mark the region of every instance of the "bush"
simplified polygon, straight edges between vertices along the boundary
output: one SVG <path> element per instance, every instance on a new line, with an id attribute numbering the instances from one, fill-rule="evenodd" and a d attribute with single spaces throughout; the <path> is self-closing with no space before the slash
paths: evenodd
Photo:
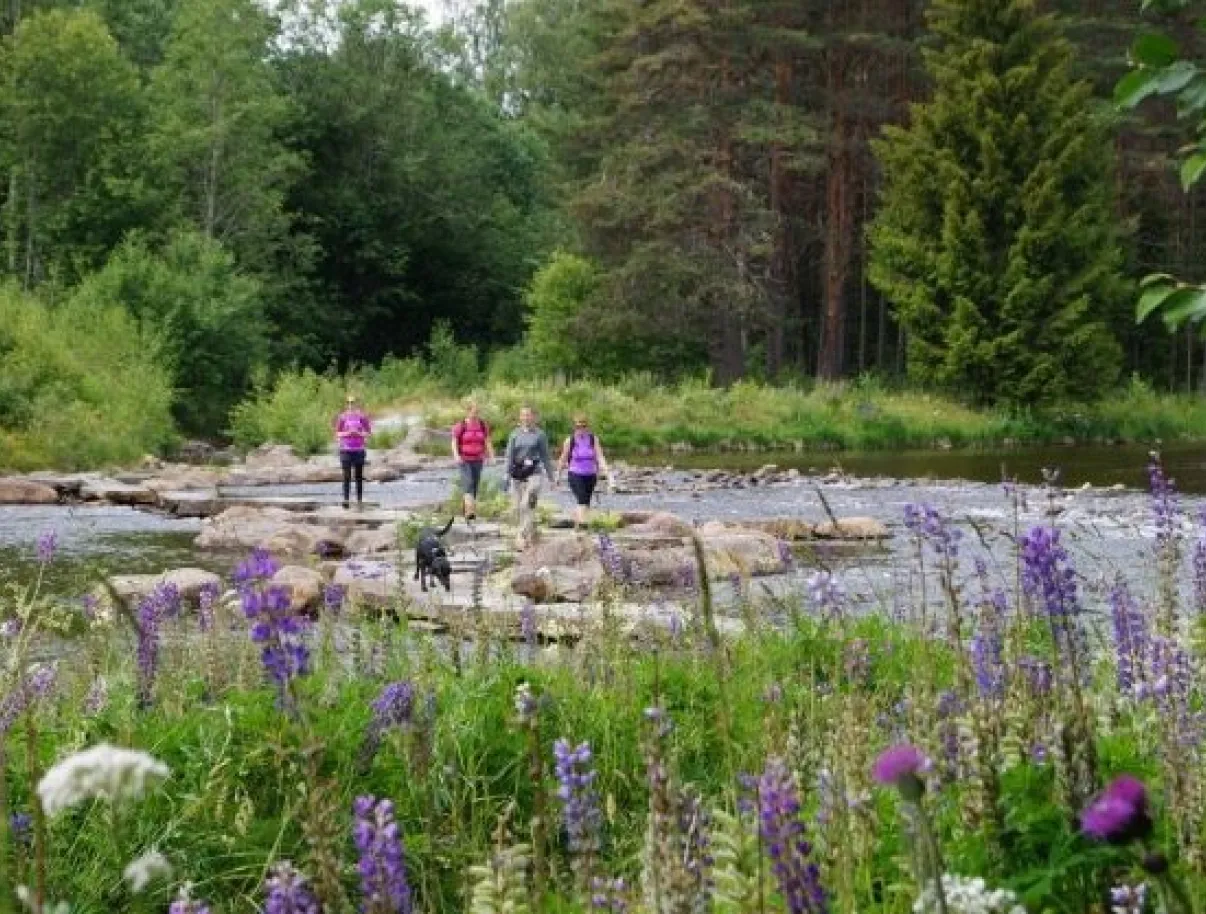
<path id="1" fill-rule="evenodd" d="M 328 447 L 333 440 L 332 423 L 340 408 L 348 386 L 347 381 L 331 375 L 320 375 L 307 369 L 298 372 L 286 372 L 277 377 L 274 386 L 260 385 L 252 398 L 236 406 L 232 412 L 230 430 L 236 445 L 242 448 L 250 448 L 268 441 L 290 444 L 300 454 L 316 454 Z"/>
<path id="2" fill-rule="evenodd" d="M 102 271 L 86 279 L 74 295 L 91 308 L 100 303 L 121 303 L 138 319 L 158 331 L 173 369 L 176 392 L 173 412 L 183 429 L 196 434 L 214 434 L 225 430 L 230 410 L 249 391 L 254 370 L 268 350 L 259 283 L 237 271 L 232 257 L 219 243 L 196 233 L 186 232 L 175 235 L 161 251 L 154 251 L 137 238 L 118 248 Z"/>
<path id="3" fill-rule="evenodd" d="M 537 362 L 548 372 L 565 371 L 572 372 L 584 364 L 585 353 L 578 323 L 582 309 L 599 287 L 598 269 L 591 262 L 579 256 L 565 252 L 557 252 L 535 275 L 525 296 L 525 302 L 528 309 L 528 344 Z"/>
<path id="4" fill-rule="evenodd" d="M 436 324 L 426 348 L 430 375 L 450 392 L 459 393 L 472 389 L 480 380 L 479 354 L 475 346 L 457 344 L 449 323 L 441 321 Z"/>
<path id="5" fill-rule="evenodd" d="M 170 376 L 163 363 L 158 335 L 138 326 L 122 308 L 71 298 L 61 307 L 53 309 L 10 286 L 0 289 L 0 454 L 0 465 L 21 469 L 44 467 L 80 468 L 132 462 L 149 452 L 160 452 L 174 440 L 174 429 L 170 411 L 172 396 Z"/>

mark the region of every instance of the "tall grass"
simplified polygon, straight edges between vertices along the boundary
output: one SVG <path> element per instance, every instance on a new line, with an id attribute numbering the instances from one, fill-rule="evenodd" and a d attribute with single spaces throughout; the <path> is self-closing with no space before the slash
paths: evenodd
<path id="1" fill-rule="evenodd" d="M 537 408 L 545 428 L 556 438 L 568 433 L 574 413 L 585 412 L 606 444 L 618 452 L 666 450 L 684 446 L 696 449 L 880 450 L 983 447 L 1061 442 L 1206 440 L 1206 398 L 1159 394 L 1138 380 L 1097 403 L 1029 412 L 979 411 L 925 392 L 894 389 L 870 379 L 842 384 L 774 387 L 748 381 L 721 390 L 698 378 L 668 384 L 638 373 L 613 383 L 547 378 L 514 381 L 510 363 L 469 385 L 463 362 L 454 375 L 425 360 L 390 360 L 378 370 L 361 370 L 346 376 L 288 373 L 235 410 L 235 439 L 244 447 L 275 439 L 310 453 L 328 445 L 330 420 L 345 389 L 360 390 L 372 410 L 420 413 L 432 427 L 448 427 L 462 416 L 465 397 L 475 398 L 501 440 L 523 404 Z"/>

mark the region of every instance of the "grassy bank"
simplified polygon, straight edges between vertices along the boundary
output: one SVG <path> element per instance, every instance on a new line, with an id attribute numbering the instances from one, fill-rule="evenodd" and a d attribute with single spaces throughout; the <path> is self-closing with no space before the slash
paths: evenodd
<path id="1" fill-rule="evenodd" d="M 897 914 L 935 909 L 914 906 L 921 888 L 907 861 L 916 795 L 872 777 L 877 755 L 892 746 L 913 745 L 927 756 L 923 808 L 936 850 L 924 865 L 1012 890 L 1030 914 L 1097 910 L 1104 888 L 1147 880 L 1135 847 L 1102 844 L 1080 830 L 1079 813 L 1102 786 L 1123 771 L 1142 777 L 1151 789 L 1152 848 L 1167 854 L 1196 897 L 1206 890 L 1206 857 L 1202 853 L 1206 769 L 1200 725 L 1202 640 L 1185 634 L 1145 641 L 1154 630 L 1187 631 L 1192 611 L 1167 588 L 1187 550 L 1173 521 L 1165 553 L 1109 598 L 1070 591 L 1067 583 L 1107 569 L 1072 568 L 1047 529 L 1029 532 L 1019 558 L 1034 588 L 1018 592 L 1011 559 L 978 576 L 953 559 L 984 557 L 935 513 L 916 522 L 925 556 L 892 576 L 904 586 L 866 617 L 829 578 L 812 583 L 810 598 L 741 603 L 745 634 L 722 642 L 708 633 L 705 593 L 669 631 L 649 626 L 639 649 L 620 630 L 613 608 L 643 595 L 613 580 L 577 624 L 575 646 L 546 650 L 530 632 L 519 641 L 500 635 L 487 614 L 455 614 L 457 652 L 428 631 L 380 622 L 375 608 L 348 602 L 304 623 L 269 597 L 270 563 L 258 557 L 240 577 L 240 601 L 182 612 L 167 593 L 142 602 L 138 637 L 98 625 L 76 639 L 53 684 L 25 665 L 32 637 L 62 615 L 36 598 L 0 597 L 9 651 L 0 693 L 20 717 L 0 717 L 0 820 L 21 826 L 0 834 L 0 910 L 12 911 L 11 882 L 39 883 L 77 912 L 162 911 L 180 885 L 224 914 L 266 910 L 275 865 L 292 860 L 331 912 L 351 911 L 363 900 L 364 833 L 353 812 L 358 797 L 388 798 L 401 842 L 411 904 L 367 911 L 580 914 L 603 911 L 785 914 L 797 910 Z M 150 753 L 170 768 L 171 776 L 128 804 L 84 800 L 31 829 L 25 816 L 38 810 L 33 786 L 46 770 L 81 748 L 105 741 Z M 279 688 L 264 676 L 268 646 L 298 644 L 293 625 L 309 629 L 308 655 Z M 173 867 L 137 896 L 120 875 L 127 862 L 154 847 Z M 1085 655 L 1091 620 L 1113 607 L 1118 636 Z M 824 895 L 825 907 L 797 905 L 802 878 Z M 599 892 L 616 894 L 616 906 L 597 905 Z M 1152 588 L 1166 600 L 1140 600 Z"/>
<path id="2" fill-rule="evenodd" d="M 1206 398 L 1162 395 L 1137 382 L 1099 403 L 1021 414 L 976 410 L 924 393 L 894 390 L 870 381 L 803 388 L 740 384 L 724 391 L 695 380 L 666 386 L 639 375 L 614 384 L 546 380 L 518 383 L 499 380 L 452 383 L 420 362 L 388 362 L 383 368 L 340 378 L 309 373 L 288 375 L 238 408 L 232 425 L 237 442 L 248 447 L 270 440 L 287 442 L 307 453 L 329 447 L 331 416 L 338 410 L 346 389 L 358 390 L 372 411 L 422 414 L 433 427 L 450 427 L 462 414 L 464 398 L 476 398 L 501 441 L 523 403 L 539 409 L 544 426 L 557 437 L 568 432 L 575 412 L 584 412 L 613 451 L 669 450 L 686 446 L 696 449 L 902 450 L 941 447 L 959 448 L 1075 441 L 1206 441 Z"/>

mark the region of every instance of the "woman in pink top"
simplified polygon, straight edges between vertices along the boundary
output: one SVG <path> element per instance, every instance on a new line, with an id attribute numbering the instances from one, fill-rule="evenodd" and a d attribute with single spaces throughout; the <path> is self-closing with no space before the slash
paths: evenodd
<path id="1" fill-rule="evenodd" d="M 338 441 L 343 478 L 343 506 L 346 510 L 349 506 L 351 483 L 354 471 L 356 486 L 357 504 L 363 504 L 363 473 L 366 457 L 366 441 L 372 430 L 369 417 L 359 408 L 357 398 L 349 394 L 346 400 L 346 406 L 335 422 L 335 430 Z"/>

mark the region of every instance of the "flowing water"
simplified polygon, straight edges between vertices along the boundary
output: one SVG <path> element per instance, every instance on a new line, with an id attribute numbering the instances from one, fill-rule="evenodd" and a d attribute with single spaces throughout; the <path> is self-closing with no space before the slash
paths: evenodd
<path id="1" fill-rule="evenodd" d="M 838 516 L 870 516 L 886 522 L 898 535 L 884 548 L 859 552 L 857 562 L 847 561 L 848 551 L 834 547 L 809 550 L 804 557 L 807 568 L 836 567 L 857 578 L 850 583 L 870 595 L 892 589 L 897 568 L 912 560 L 912 544 L 900 528 L 904 509 L 909 503 L 930 503 L 962 524 L 969 537 L 1000 556 L 1014 522 L 1014 508 L 1000 483 L 1003 473 L 1028 485 L 1041 483 L 1044 468 L 1059 468 L 1066 491 L 1053 500 L 1029 487 L 1018 519 L 1022 526 L 1039 523 L 1055 511 L 1080 560 L 1095 567 L 1150 568 L 1151 519 L 1145 494 L 1147 450 L 1133 446 L 884 454 L 817 454 L 773 453 L 641 457 L 643 464 L 675 466 L 661 474 L 666 490 L 654 494 L 603 496 L 602 508 L 662 509 L 695 520 L 737 520 L 756 517 L 798 517 L 821 522 L 830 510 Z M 0 578 L 27 583 L 35 574 L 36 539 L 47 530 L 56 533 L 60 554 L 45 583 L 52 592 L 77 595 L 101 574 L 157 572 L 184 565 L 228 572 L 236 558 L 198 553 L 191 545 L 201 523 L 120 507 L 0 507 Z M 396 482 L 368 486 L 365 498 L 386 507 L 416 507 L 441 502 L 451 490 L 452 473 L 426 470 Z M 751 469 L 768 463 L 798 468 L 805 474 L 794 485 L 692 491 L 691 468 Z M 1167 448 L 1164 462 L 1183 493 L 1187 516 L 1196 517 L 1206 493 L 1206 448 Z M 255 496 L 304 495 L 332 503 L 338 501 L 337 485 L 271 487 L 229 492 Z M 570 498 L 563 488 L 545 499 L 569 508 Z"/>

